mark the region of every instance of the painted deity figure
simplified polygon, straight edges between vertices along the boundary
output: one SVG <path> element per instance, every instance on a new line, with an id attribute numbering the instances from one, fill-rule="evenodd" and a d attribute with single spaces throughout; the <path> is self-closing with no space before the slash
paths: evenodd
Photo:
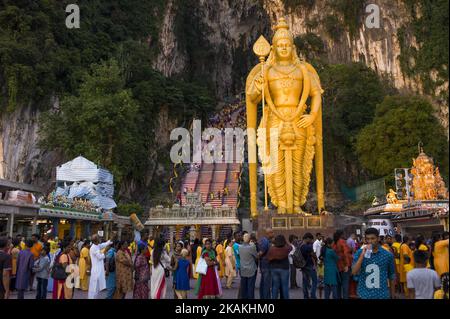
<path id="1" fill-rule="evenodd" d="M 256 129 L 257 121 L 257 108 L 264 92 L 265 105 L 259 126 L 257 138 L 258 152 L 261 158 L 274 156 L 271 152 L 277 153 L 270 172 L 263 167 L 271 203 L 276 206 L 279 214 L 290 213 L 301 213 L 309 191 L 311 171 L 315 164 L 318 211 L 324 210 L 322 130 L 322 90 L 319 77 L 313 67 L 298 57 L 292 35 L 286 22 L 282 17 L 276 26 L 269 55 L 264 65 L 259 64 L 252 69 L 247 78 L 246 85 L 247 129 Z M 249 163 L 251 212 L 252 216 L 257 216 L 256 171 L 256 163 Z M 249 138 L 249 154 L 256 151 L 256 146 L 252 144 Z M 309 97 L 310 105 L 305 104 Z M 275 150 L 270 143 L 277 145 Z"/>
<path id="2" fill-rule="evenodd" d="M 397 204 L 398 202 L 397 194 L 393 189 L 389 189 L 389 193 L 386 196 L 387 203 L 392 204 Z"/>

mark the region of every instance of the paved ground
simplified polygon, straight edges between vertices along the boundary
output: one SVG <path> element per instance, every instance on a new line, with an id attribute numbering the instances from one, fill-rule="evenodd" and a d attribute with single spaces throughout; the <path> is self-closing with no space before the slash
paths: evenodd
<path id="1" fill-rule="evenodd" d="M 222 299 L 237 299 L 238 294 L 239 280 L 238 278 L 235 278 L 231 289 L 227 289 L 223 288 Z M 290 299 L 303 299 L 303 293 L 302 289 L 290 289 Z M 87 299 L 87 292 L 76 289 L 74 296 L 74 299 Z M 31 299 L 35 298 L 36 290 L 25 292 L 25 299 Z M 255 296 L 257 298 L 259 298 L 259 281 L 260 279 L 258 274 L 256 283 Z M 172 288 L 167 290 L 166 298 L 170 299 L 174 299 L 174 294 Z M 196 297 L 192 290 L 188 292 L 188 299 L 195 299 Z M 301 283 L 301 273 L 299 270 L 297 277 L 297 281 L 300 286 Z M 11 295 L 11 299 L 16 299 L 18 294 L 14 291 Z M 99 298 L 104 298 L 106 295 L 105 290 L 100 294 Z M 126 299 L 132 299 L 132 292 L 126 295 Z M 195 288 L 195 281 L 191 279 L 191 288 Z M 52 294 L 48 292 L 48 299 L 52 299 Z M 222 287 L 226 286 L 225 285 L 225 279 L 222 279 Z M 33 287 L 36 288 L 36 282 Z M 172 280 L 171 276 L 169 280 Z"/>

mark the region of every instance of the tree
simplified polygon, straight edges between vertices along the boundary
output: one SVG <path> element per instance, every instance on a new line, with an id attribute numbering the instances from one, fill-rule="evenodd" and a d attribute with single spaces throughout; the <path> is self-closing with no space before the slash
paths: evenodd
<path id="1" fill-rule="evenodd" d="M 448 180 L 448 162 L 449 148 L 444 130 L 435 117 L 432 105 L 421 97 L 395 95 L 397 96 L 388 96 L 376 107 L 376 115 L 372 123 L 363 128 L 357 137 L 356 150 L 362 165 L 376 175 L 381 176 L 391 176 L 395 168 L 412 166 L 412 159 L 418 156 L 417 144 L 423 142 L 424 151 L 430 156 L 434 158 L 435 164 L 439 166 L 443 176 Z"/>
<path id="2" fill-rule="evenodd" d="M 381 102 L 388 89 L 384 86 L 375 72 L 361 63 L 354 63 L 350 64 L 342 64 L 326 65 L 319 73 L 324 91 L 323 104 L 323 133 L 326 176 L 333 176 L 333 179 L 341 184 L 351 185 L 358 184 L 368 179 L 367 174 L 360 174 L 360 165 L 354 150 L 355 137 L 364 126 L 372 122 L 375 112 L 376 105 Z"/>
<path id="3" fill-rule="evenodd" d="M 85 74 L 83 83 L 80 88 L 79 95 L 72 95 L 62 98 L 60 109 L 55 112 L 49 111 L 43 115 L 41 132 L 43 145 L 49 149 L 60 148 L 66 156 L 72 157 L 81 154 L 93 161 L 99 163 L 112 171 L 118 181 L 139 165 L 139 159 L 143 158 L 145 150 L 141 145 L 137 128 L 139 123 L 138 110 L 138 103 L 134 100 L 130 90 L 125 89 L 119 66 L 115 60 L 93 65 L 90 72 Z"/>
<path id="4" fill-rule="evenodd" d="M 139 217 L 141 217 L 144 212 L 144 208 L 138 203 L 134 202 L 130 203 L 122 204 L 124 203 L 119 204 L 116 210 L 117 213 L 122 216 L 129 216 L 134 213 Z"/>

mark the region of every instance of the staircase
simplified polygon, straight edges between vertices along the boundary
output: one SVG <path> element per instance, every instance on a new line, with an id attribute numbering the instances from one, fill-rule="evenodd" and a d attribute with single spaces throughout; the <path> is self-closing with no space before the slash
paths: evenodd
<path id="1" fill-rule="evenodd" d="M 184 193 L 185 188 L 189 192 L 192 190 L 201 194 L 201 201 L 204 203 L 209 203 L 214 207 L 219 207 L 226 204 L 230 207 L 237 207 L 238 201 L 239 178 L 238 177 L 242 168 L 240 163 L 236 163 L 236 146 L 235 144 L 233 154 L 235 163 L 225 163 L 209 164 L 203 163 L 198 170 L 194 169 L 187 173 L 183 181 L 181 189 L 182 195 L 182 206 L 186 201 L 186 196 Z M 239 124 L 245 126 L 245 106 L 242 101 L 233 106 L 232 116 L 225 122 L 225 127 L 234 127 Z M 224 187 L 228 188 L 228 195 L 219 199 L 217 195 L 219 191 L 223 193 Z M 216 115 L 218 119 L 228 116 L 225 111 Z M 209 196 L 212 191 L 214 194 L 214 200 Z M 202 148 L 206 145 L 202 144 Z M 214 127 L 214 124 L 209 123 Z"/>
<path id="2" fill-rule="evenodd" d="M 209 204 L 210 202 L 213 207 L 220 207 L 222 204 L 222 196 L 219 200 L 218 193 L 219 191 L 222 192 L 225 186 L 225 182 L 227 173 L 227 164 L 218 163 L 220 164 L 215 164 L 214 173 L 212 181 L 212 184 L 209 191 L 214 193 L 214 198 L 212 201 L 208 195 L 207 201 Z"/>
<path id="3" fill-rule="evenodd" d="M 225 204 L 229 206 L 230 207 L 235 207 L 237 206 L 238 198 L 238 193 L 237 195 L 239 184 L 239 179 L 237 178 L 240 171 L 241 165 L 237 163 L 229 163 L 228 166 L 226 181 L 226 187 L 228 188 L 229 194 L 222 199 L 222 204 L 225 205 Z"/>
<path id="4" fill-rule="evenodd" d="M 181 198 L 182 204 L 186 203 L 186 195 L 184 192 L 185 188 L 186 189 L 188 193 L 191 190 L 195 190 L 197 185 L 197 183 L 199 176 L 199 171 L 193 170 L 189 172 L 186 175 L 182 184 L 181 191 L 182 195 Z"/>
<path id="5" fill-rule="evenodd" d="M 201 194 L 201 199 L 203 203 L 206 203 L 208 199 L 208 194 L 209 194 L 212 181 L 214 172 L 214 164 L 203 164 L 200 170 L 200 171 L 195 191 Z"/>

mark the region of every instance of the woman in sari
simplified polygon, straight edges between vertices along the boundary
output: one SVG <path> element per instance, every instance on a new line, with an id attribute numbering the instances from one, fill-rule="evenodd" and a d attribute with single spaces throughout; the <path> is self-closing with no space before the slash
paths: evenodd
<path id="1" fill-rule="evenodd" d="M 133 299 L 148 299 L 149 295 L 149 287 L 148 282 L 150 278 L 150 270 L 148 262 L 146 255 L 146 251 L 147 249 L 145 245 L 138 245 L 138 256 L 136 257 L 134 266 L 135 270 L 135 282 L 133 295 Z"/>
<path id="2" fill-rule="evenodd" d="M 80 286 L 81 290 L 86 291 L 88 291 L 90 274 L 90 258 L 89 251 L 90 241 L 86 240 L 83 244 L 82 248 L 80 252 L 80 257 L 78 263 L 79 267 L 80 281 Z"/>
<path id="3" fill-rule="evenodd" d="M 219 297 L 220 293 L 219 288 L 219 283 L 217 274 L 216 269 L 217 264 L 218 264 L 215 251 L 212 248 L 212 242 L 210 239 L 206 239 L 204 245 L 205 246 L 202 252 L 201 256 L 206 262 L 207 266 L 207 270 L 206 275 L 198 274 L 198 278 L 196 287 L 195 292 L 198 296 L 198 299 L 213 299 Z"/>
<path id="4" fill-rule="evenodd" d="M 9 254 L 11 255 L 12 259 L 12 266 L 10 284 L 10 291 L 15 291 L 15 286 L 17 270 L 17 259 L 19 254 L 21 250 L 20 245 L 20 241 L 18 238 L 14 238 L 12 242 L 12 247 Z"/>
<path id="5" fill-rule="evenodd" d="M 193 277 L 194 279 L 198 279 L 199 274 L 196 271 L 197 266 L 201 256 L 203 250 L 201 242 L 200 244 L 199 242 L 195 252 L 192 252 L 196 254 L 195 265 L 194 263 Z"/>
<path id="6" fill-rule="evenodd" d="M 125 241 L 121 241 L 119 244 L 119 248 L 116 254 L 115 260 L 116 268 L 116 289 L 114 299 L 124 299 L 127 293 L 133 290 L 133 264 L 131 256 L 128 251 L 128 243 Z"/>
<path id="7" fill-rule="evenodd" d="M 229 240 L 227 244 L 228 244 L 226 249 L 225 252 L 225 274 L 224 272 L 226 279 L 226 288 L 230 289 L 234 278 L 236 277 L 236 264 L 235 257 L 233 249 L 233 241 Z"/>
<path id="8" fill-rule="evenodd" d="M 53 288 L 52 295 L 53 299 L 73 299 L 73 288 L 68 288 L 65 282 L 67 280 L 60 280 L 54 279 L 53 284 Z M 59 264 L 64 268 L 62 269 L 66 269 L 68 265 L 74 263 L 70 255 L 71 249 L 70 242 L 67 241 L 62 243 L 61 247 L 61 251 L 55 259 L 55 265 Z"/>
<path id="9" fill-rule="evenodd" d="M 219 278 L 223 278 L 224 277 L 225 269 L 225 262 L 224 247 L 222 243 L 224 241 L 220 240 L 219 240 L 217 245 L 215 249 L 216 250 L 218 265 L 219 263 Z"/>
<path id="10" fill-rule="evenodd" d="M 151 299 L 164 299 L 165 297 L 167 285 L 166 273 L 169 269 L 170 265 L 170 258 L 164 248 L 165 247 L 165 243 L 164 239 L 160 238 L 156 241 L 150 260 L 152 265 L 151 278 Z"/>

